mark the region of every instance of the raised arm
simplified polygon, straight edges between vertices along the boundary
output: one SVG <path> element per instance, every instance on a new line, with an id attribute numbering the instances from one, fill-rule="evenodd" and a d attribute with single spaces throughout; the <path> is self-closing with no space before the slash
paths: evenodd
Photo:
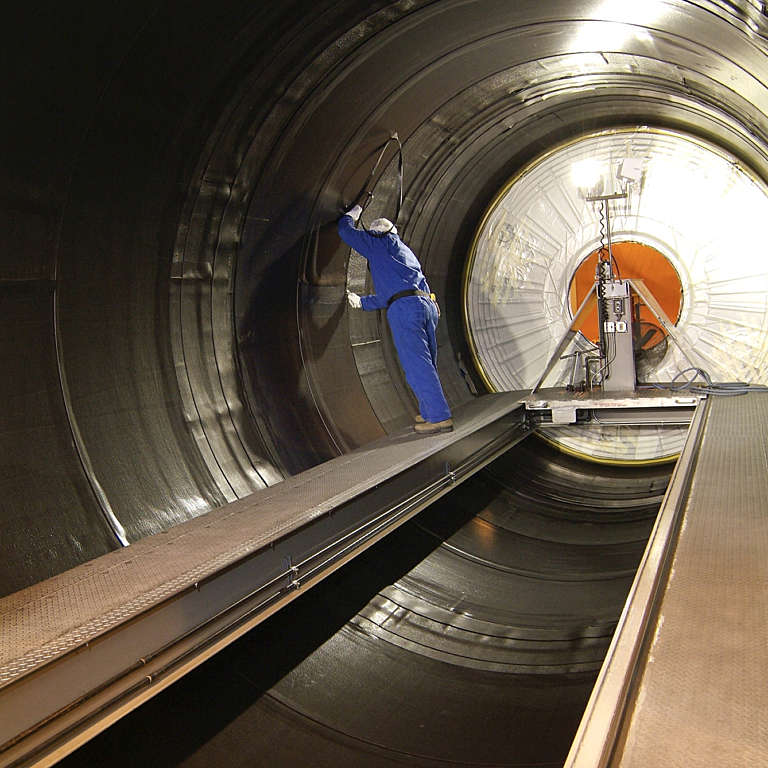
<path id="1" fill-rule="evenodd" d="M 357 211 L 361 206 L 356 206 L 346 213 L 339 219 L 337 227 L 339 235 L 344 242 L 365 257 L 368 258 L 368 251 L 373 237 L 364 231 L 356 229 L 355 223 L 361 212 Z M 357 216 L 353 215 L 357 212 Z"/>

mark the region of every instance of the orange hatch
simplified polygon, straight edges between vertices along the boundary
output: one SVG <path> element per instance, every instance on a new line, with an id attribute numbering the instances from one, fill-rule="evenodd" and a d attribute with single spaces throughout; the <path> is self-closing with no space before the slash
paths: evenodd
<path id="1" fill-rule="evenodd" d="M 653 247 L 637 242 L 626 241 L 612 243 L 612 252 L 619 271 L 614 266 L 614 277 L 643 279 L 646 285 L 671 321 L 676 323 L 679 318 L 682 304 L 682 286 L 677 271 L 665 256 Z M 572 277 L 569 292 L 570 309 L 574 314 L 595 282 L 595 272 L 599 251 L 596 250 L 583 260 Z M 653 314 L 645 305 L 640 305 L 640 339 L 642 349 L 650 349 L 661 341 L 666 335 Z M 580 328 L 581 332 L 593 343 L 597 343 L 599 336 L 598 331 L 597 310 L 595 307 L 586 317 Z"/>

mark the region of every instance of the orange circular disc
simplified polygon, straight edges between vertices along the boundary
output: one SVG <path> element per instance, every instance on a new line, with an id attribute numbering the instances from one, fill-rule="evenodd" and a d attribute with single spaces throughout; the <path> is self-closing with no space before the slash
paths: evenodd
<path id="1" fill-rule="evenodd" d="M 615 262 L 613 277 L 642 279 L 669 319 L 674 323 L 678 321 L 682 305 L 682 285 L 676 269 L 662 253 L 649 245 L 632 241 L 612 242 L 612 251 Z M 572 313 L 576 312 L 595 282 L 595 274 L 599 252 L 599 248 L 584 259 L 572 276 L 569 292 L 569 300 Z M 666 337 L 666 333 L 655 316 L 648 307 L 640 303 L 639 315 L 640 323 L 639 341 L 641 349 L 650 350 Z M 585 318 L 579 330 L 594 344 L 599 340 L 597 308 L 594 308 Z"/>

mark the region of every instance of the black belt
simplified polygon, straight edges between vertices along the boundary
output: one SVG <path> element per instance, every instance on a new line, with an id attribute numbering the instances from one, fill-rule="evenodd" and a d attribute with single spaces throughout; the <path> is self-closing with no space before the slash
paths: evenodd
<path id="1" fill-rule="evenodd" d="M 421 296 L 429 299 L 435 302 L 435 295 L 416 289 L 405 289 L 407 290 L 400 291 L 394 294 L 388 299 L 387 308 L 389 308 L 393 302 L 399 299 L 410 296 Z"/>

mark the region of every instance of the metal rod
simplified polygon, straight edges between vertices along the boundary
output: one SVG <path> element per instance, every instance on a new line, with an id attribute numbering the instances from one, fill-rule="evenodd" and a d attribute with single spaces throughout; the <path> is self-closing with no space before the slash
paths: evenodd
<path id="1" fill-rule="evenodd" d="M 588 202 L 593 202 L 610 200 L 623 199 L 628 197 L 628 193 L 616 193 L 612 194 L 604 195 L 588 196 L 584 198 Z"/>

